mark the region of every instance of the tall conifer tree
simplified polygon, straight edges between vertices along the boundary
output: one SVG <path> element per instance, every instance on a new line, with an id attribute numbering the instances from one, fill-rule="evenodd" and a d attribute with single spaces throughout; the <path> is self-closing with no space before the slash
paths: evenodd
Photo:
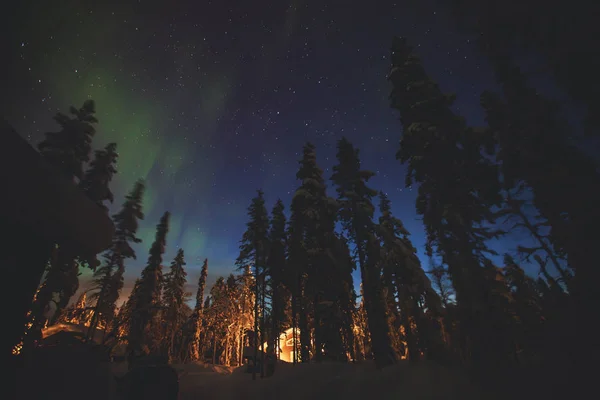
<path id="1" fill-rule="evenodd" d="M 184 259 L 184 250 L 180 248 L 171 264 L 169 272 L 164 277 L 163 301 L 164 309 L 165 336 L 162 340 L 165 342 L 166 352 L 172 360 L 174 355 L 175 335 L 183 323 L 186 297 L 184 288 L 187 274 L 184 269 L 185 262 Z"/>
<path id="2" fill-rule="evenodd" d="M 95 127 L 92 125 L 98 122 L 95 116 L 95 104 L 93 100 L 86 100 L 80 109 L 70 106 L 70 113 L 73 117 L 58 112 L 54 118 L 61 128 L 60 132 L 49 132 L 45 134 L 45 139 L 38 144 L 38 148 L 46 160 L 57 167 L 70 181 L 77 177 L 78 181 L 83 179 L 83 167 L 84 163 L 88 162 L 91 149 L 92 138 L 95 133 Z"/>
<path id="3" fill-rule="evenodd" d="M 117 143 L 110 143 L 104 149 L 95 151 L 95 158 L 90 162 L 90 167 L 86 172 L 80 184 L 80 186 L 90 199 L 105 209 L 104 201 L 108 201 L 112 203 L 114 199 L 113 194 L 109 187 L 110 182 L 117 171 L 115 165 L 117 161 L 118 155 L 116 151 Z"/>
<path id="4" fill-rule="evenodd" d="M 486 241 L 499 235 L 484 225 L 493 220 L 492 207 L 500 205 L 500 199 L 497 169 L 482 154 L 483 149 L 480 133 L 467 126 L 464 119 L 454 114 L 451 109 L 454 97 L 442 93 L 437 85 L 429 78 L 416 55 L 405 39 L 395 38 L 392 47 L 392 66 L 389 78 L 392 84 L 391 106 L 400 111 L 400 119 L 404 129 L 397 158 L 407 164 L 406 185 L 419 184 L 416 206 L 418 214 L 422 215 L 426 230 L 429 249 L 436 247 L 448 269 L 454 286 L 460 315 L 463 346 L 463 355 L 469 353 L 474 362 L 483 363 L 506 361 L 500 353 L 504 339 L 493 326 L 488 295 L 484 290 L 485 273 L 482 268 L 489 250 Z"/>
<path id="5" fill-rule="evenodd" d="M 365 184 L 375 173 L 362 170 L 358 151 L 345 137 L 338 142 L 336 156 L 338 161 L 331 179 L 336 186 L 340 208 L 339 214 L 344 229 L 355 246 L 362 279 L 365 305 L 376 365 L 382 368 L 395 362 L 395 356 L 392 350 L 386 316 L 386 307 L 383 297 L 381 279 L 381 264 L 380 249 L 375 234 L 375 225 L 373 221 L 374 207 L 371 200 L 378 193 Z"/>
<path id="6" fill-rule="evenodd" d="M 94 287 L 95 291 L 92 296 L 96 298 L 96 305 L 93 318 L 90 325 L 89 332 L 93 332 L 100 319 L 106 324 L 112 322 L 116 308 L 116 304 L 124 283 L 125 260 L 129 258 L 137 259 L 132 244 L 142 242 L 136 235 L 140 220 L 144 219 L 142 208 L 142 199 L 145 188 L 144 182 L 140 180 L 135 183 L 133 190 L 126 197 L 121 210 L 113 216 L 115 231 L 111 247 L 104 255 L 105 263 L 94 272 Z"/>
<path id="7" fill-rule="evenodd" d="M 285 294 L 283 284 L 285 277 L 286 251 L 287 240 L 286 229 L 286 218 L 284 214 L 284 205 L 280 198 L 278 199 L 271 213 L 271 224 L 269 234 L 269 241 L 270 243 L 268 261 L 268 270 L 272 290 L 271 331 L 270 335 L 271 339 L 270 350 L 276 352 L 276 346 L 278 346 L 282 323 L 284 318 L 285 304 Z"/>
<path id="8" fill-rule="evenodd" d="M 327 347 L 326 342 L 327 329 L 325 329 L 322 316 L 324 309 L 323 305 L 334 300 L 338 292 L 328 284 L 333 280 L 342 281 L 335 273 L 334 262 L 326 250 L 334 247 L 336 238 L 334 233 L 337 204 L 335 200 L 327 196 L 323 172 L 317 164 L 315 146 L 311 143 L 305 143 L 299 169 L 296 176 L 301 183 L 292 200 L 289 227 L 289 278 L 292 294 L 292 308 L 293 322 L 297 322 L 300 333 L 300 357 L 302 362 L 309 362 L 311 345 L 310 317 L 312 316 L 314 332 L 315 358 L 319 361 L 322 357 L 322 350 Z M 338 336 L 332 341 L 339 341 Z M 335 335 L 340 336 L 339 330 Z"/>
<path id="9" fill-rule="evenodd" d="M 264 287 L 266 280 L 266 273 L 269 245 L 269 217 L 265 205 L 263 190 L 257 190 L 257 196 L 252 201 L 248 209 L 249 222 L 247 224 L 247 229 L 243 235 L 240 245 L 240 253 L 236 261 L 236 265 L 241 269 L 249 265 L 253 266 L 255 279 L 254 330 L 254 360 L 257 362 L 259 342 L 259 328 L 261 334 L 260 340 L 264 335 L 264 303 L 260 301 L 263 299 Z M 253 379 L 256 379 L 256 367 L 253 370 Z M 264 361 L 264 354 L 261 352 L 262 361 Z M 261 377 L 265 371 L 261 368 Z M 262 340 L 260 342 L 261 347 L 264 341 Z M 261 367 L 265 363 L 261 362 Z"/>
<path id="10" fill-rule="evenodd" d="M 189 357 L 194 360 L 196 360 L 200 358 L 202 321 L 205 288 L 208 271 L 208 259 L 205 259 L 202 266 L 200 276 L 198 282 L 196 296 L 196 303 L 190 320 L 191 328 L 191 334 L 190 341 L 188 345 L 189 349 Z"/>
<path id="11" fill-rule="evenodd" d="M 147 332 L 154 327 L 154 320 L 160 307 L 161 293 L 163 282 L 162 257 L 165 250 L 166 238 L 168 232 L 170 213 L 166 211 L 161 218 L 157 228 L 155 239 L 150 249 L 148 261 L 136 286 L 135 295 L 131 304 L 128 351 L 130 355 L 140 351 L 144 345 L 152 348 L 157 343 L 150 343 L 150 338 Z"/>

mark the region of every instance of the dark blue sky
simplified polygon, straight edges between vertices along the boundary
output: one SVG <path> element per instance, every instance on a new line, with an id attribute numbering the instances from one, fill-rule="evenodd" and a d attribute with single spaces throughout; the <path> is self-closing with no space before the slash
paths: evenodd
<path id="1" fill-rule="evenodd" d="M 393 35 L 404 36 L 415 46 L 428 72 L 446 92 L 457 92 L 456 110 L 474 125 L 484 124 L 478 97 L 485 88 L 494 88 L 491 69 L 475 52 L 472 38 L 457 34 L 452 21 L 432 0 L 359 2 L 337 1 L 229 1 L 125 2 L 117 6 L 66 1 L 55 4 L 28 1 L 16 6 L 10 45 L 13 57 L 8 70 L 7 92 L 1 106 L 7 120 L 35 145 L 46 131 L 56 129 L 51 116 L 73 104 L 78 106 L 88 97 L 96 99 L 99 123 L 93 146 L 97 148 L 111 141 L 118 142 L 120 153 L 119 173 L 112 184 L 116 198 L 110 212 L 116 211 L 138 177 L 147 179 L 148 190 L 137 261 L 128 262 L 128 277 L 135 278 L 143 268 L 159 217 L 167 209 L 174 215 L 164 264 L 168 265 L 180 245 L 186 252 L 191 289 L 195 286 L 202 260 L 209 258 L 209 282 L 231 271 L 246 221 L 246 208 L 258 188 L 264 189 L 269 209 L 280 196 L 287 206 L 298 183 L 294 179 L 302 146 L 307 140 L 316 144 L 319 163 L 329 180 L 335 159 L 335 142 L 344 135 L 360 149 L 364 168 L 378 172 L 370 185 L 389 194 L 395 215 L 403 220 L 426 266 L 428 261 L 423 257 L 424 231 L 414 207 L 416 190 L 403 188 L 405 169 L 395 158 L 402 129 L 396 113 L 388 106 L 389 49 Z M 508 239 L 494 245 L 502 252 L 513 248 L 517 239 Z"/>

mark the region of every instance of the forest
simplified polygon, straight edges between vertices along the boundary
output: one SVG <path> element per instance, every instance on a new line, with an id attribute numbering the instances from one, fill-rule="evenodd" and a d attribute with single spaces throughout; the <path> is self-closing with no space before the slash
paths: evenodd
<path id="1" fill-rule="evenodd" d="M 42 156 L 107 213 L 107 203 L 122 201 L 122 209 L 111 217 L 116 229 L 110 247 L 96 260 L 85 259 L 74 250 L 55 247 L 31 306 L 21 342 L 15 345 L 13 355 L 22 356 L 34 351 L 45 329 L 57 324 L 85 326 L 86 339 L 116 350 L 133 365 L 142 356 L 157 355 L 175 364 L 196 362 L 239 367 L 254 359 L 253 379 L 270 376 L 269 360 L 278 359 L 294 364 L 330 362 L 361 363 L 371 361 L 380 370 L 404 360 L 414 366 L 426 360 L 467 370 L 486 384 L 511 376 L 510 371 L 537 371 L 569 382 L 585 348 L 595 320 L 578 319 L 576 315 L 596 315 L 593 298 L 599 218 L 600 182 L 597 162 L 582 150 L 582 138 L 574 135 L 557 101 L 544 97 L 529 83 L 527 74 L 507 54 L 503 33 L 490 19 L 480 40 L 482 51 L 490 60 L 500 90 L 481 93 L 486 125 L 472 126 L 452 107 L 455 96 L 442 92 L 405 38 L 393 38 L 390 55 L 390 107 L 399 113 L 397 161 L 407 166 L 405 184 L 419 189 L 415 206 L 426 232 L 428 265 L 422 265 L 404 223 L 394 215 L 387 194 L 368 184 L 374 173 L 361 164 L 359 149 L 343 137 L 337 143 L 337 160 L 330 177 L 319 167 L 317 147 L 306 142 L 298 162 L 295 193 L 290 204 L 266 204 L 261 188 L 249 202 L 245 232 L 241 238 L 235 273 L 218 278 L 212 287 L 206 287 L 210 264 L 205 259 L 195 293 L 187 292 L 185 249 L 179 249 L 173 261 L 162 259 L 168 242 L 170 212 L 166 210 L 158 222 L 145 266 L 129 297 L 118 307 L 128 262 L 140 256 L 133 249 L 140 220 L 144 219 L 144 181 L 139 179 L 124 200 L 114 199 L 109 185 L 118 168 L 117 142 L 91 152 L 97 124 L 95 102 L 90 100 L 54 117 L 60 129 L 46 134 L 37 147 Z M 537 243 L 529 248 L 519 244 L 508 254 L 495 254 L 489 241 L 525 232 Z M 93 268 L 93 287 L 75 300 L 82 268 Z M 360 272 L 360 292 L 356 294 L 353 272 Z M 523 265 L 535 266 L 536 275 L 525 274 Z M 503 264 L 495 265 L 490 256 L 503 256 Z M 590 118 L 587 127 L 598 128 Z"/>

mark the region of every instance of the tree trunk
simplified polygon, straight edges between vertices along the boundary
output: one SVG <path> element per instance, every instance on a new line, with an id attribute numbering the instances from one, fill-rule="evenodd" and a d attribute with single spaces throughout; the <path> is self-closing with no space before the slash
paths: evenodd
<path id="1" fill-rule="evenodd" d="M 230 365 L 229 358 L 229 334 L 228 332 L 226 336 L 225 347 L 225 365 L 229 366 Z"/>
<path id="2" fill-rule="evenodd" d="M 216 335 L 217 334 L 213 335 L 213 345 L 212 364 L 215 365 L 216 363 L 216 357 L 217 339 Z"/>
<path id="3" fill-rule="evenodd" d="M 241 366 L 243 362 L 242 358 L 243 358 L 244 335 L 243 326 L 243 325 L 240 325 L 238 340 L 238 357 L 237 362 L 238 360 L 238 366 Z"/>
<path id="4" fill-rule="evenodd" d="M 265 341 L 265 282 L 265 276 L 264 273 L 262 277 L 261 288 L 261 318 L 260 337 L 261 355 L 260 374 L 261 378 L 264 378 L 265 372 L 264 366 L 265 362 L 265 351 L 264 347 Z"/>
<path id="5" fill-rule="evenodd" d="M 310 333 L 308 324 L 308 320 L 304 296 L 300 300 L 299 320 L 300 340 L 300 362 L 305 363 L 310 362 Z"/>
<path id="6" fill-rule="evenodd" d="M 417 363 L 419 359 L 419 353 L 416 338 L 414 334 L 410 323 L 411 317 L 413 317 L 412 309 L 406 287 L 399 288 L 400 292 L 400 296 L 402 307 L 400 315 L 402 325 L 404 329 L 408 350 L 408 358 L 410 363 L 413 364 Z"/>
<path id="7" fill-rule="evenodd" d="M 395 356 L 393 352 L 389 335 L 389 328 L 386 317 L 385 303 L 381 291 L 381 284 L 376 264 L 377 260 L 369 260 L 365 261 L 365 255 L 361 241 L 361 245 L 357 245 L 362 282 L 363 280 L 363 293 L 368 325 L 371 336 L 372 349 L 375 360 L 376 367 L 380 369 L 395 363 Z M 368 246 L 372 246 L 371 239 L 365 242 Z M 355 229 L 356 237 L 360 239 L 359 231 Z M 369 249 L 368 253 L 378 253 L 373 249 Z"/>
<path id="8" fill-rule="evenodd" d="M 253 366 L 252 379 L 256 381 L 256 368 L 258 356 L 258 335 L 259 313 L 259 299 L 260 301 L 259 292 L 258 282 L 259 277 L 258 275 L 259 269 L 258 264 L 258 260 L 255 260 L 255 285 L 254 312 L 254 329 L 253 342 L 254 349 Z"/>
<path id="9" fill-rule="evenodd" d="M 314 360 L 317 362 L 322 362 L 322 347 L 324 342 L 323 339 L 323 328 L 321 325 L 321 312 L 319 308 L 319 299 L 317 295 L 313 299 L 313 314 L 314 336 Z"/>
<path id="10" fill-rule="evenodd" d="M 297 339 L 296 335 L 297 331 L 297 316 L 296 309 L 297 305 L 296 304 L 297 298 L 296 294 L 292 294 L 291 302 L 291 306 L 292 332 L 292 342 L 293 346 L 292 353 L 292 362 L 295 366 L 297 362 Z"/>

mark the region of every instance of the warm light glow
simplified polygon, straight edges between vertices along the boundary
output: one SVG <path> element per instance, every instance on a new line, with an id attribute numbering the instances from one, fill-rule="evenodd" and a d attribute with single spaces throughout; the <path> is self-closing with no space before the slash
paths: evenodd
<path id="1" fill-rule="evenodd" d="M 280 334 L 279 344 L 279 348 L 275 350 L 277 355 L 281 361 L 288 362 L 293 362 L 294 355 L 293 336 L 293 332 L 292 327 Z M 300 330 L 296 329 L 296 333 L 297 345 L 299 341 L 299 331 Z M 265 349 L 268 349 L 268 343 L 264 343 Z"/>
<path id="2" fill-rule="evenodd" d="M 13 347 L 12 352 L 13 355 L 19 355 L 23 348 L 24 343 L 24 339 L 28 334 L 33 325 L 32 316 L 32 310 L 27 312 L 26 317 L 27 321 L 24 328 L 23 336 L 20 342 Z M 40 290 L 41 286 L 36 290 L 31 303 L 35 303 L 38 294 Z M 44 327 L 45 328 L 47 324 L 46 320 Z"/>
<path id="3" fill-rule="evenodd" d="M 12 354 L 14 355 L 18 355 L 20 354 L 23 347 L 23 341 L 21 341 L 21 342 L 14 346 L 12 350 Z"/>

